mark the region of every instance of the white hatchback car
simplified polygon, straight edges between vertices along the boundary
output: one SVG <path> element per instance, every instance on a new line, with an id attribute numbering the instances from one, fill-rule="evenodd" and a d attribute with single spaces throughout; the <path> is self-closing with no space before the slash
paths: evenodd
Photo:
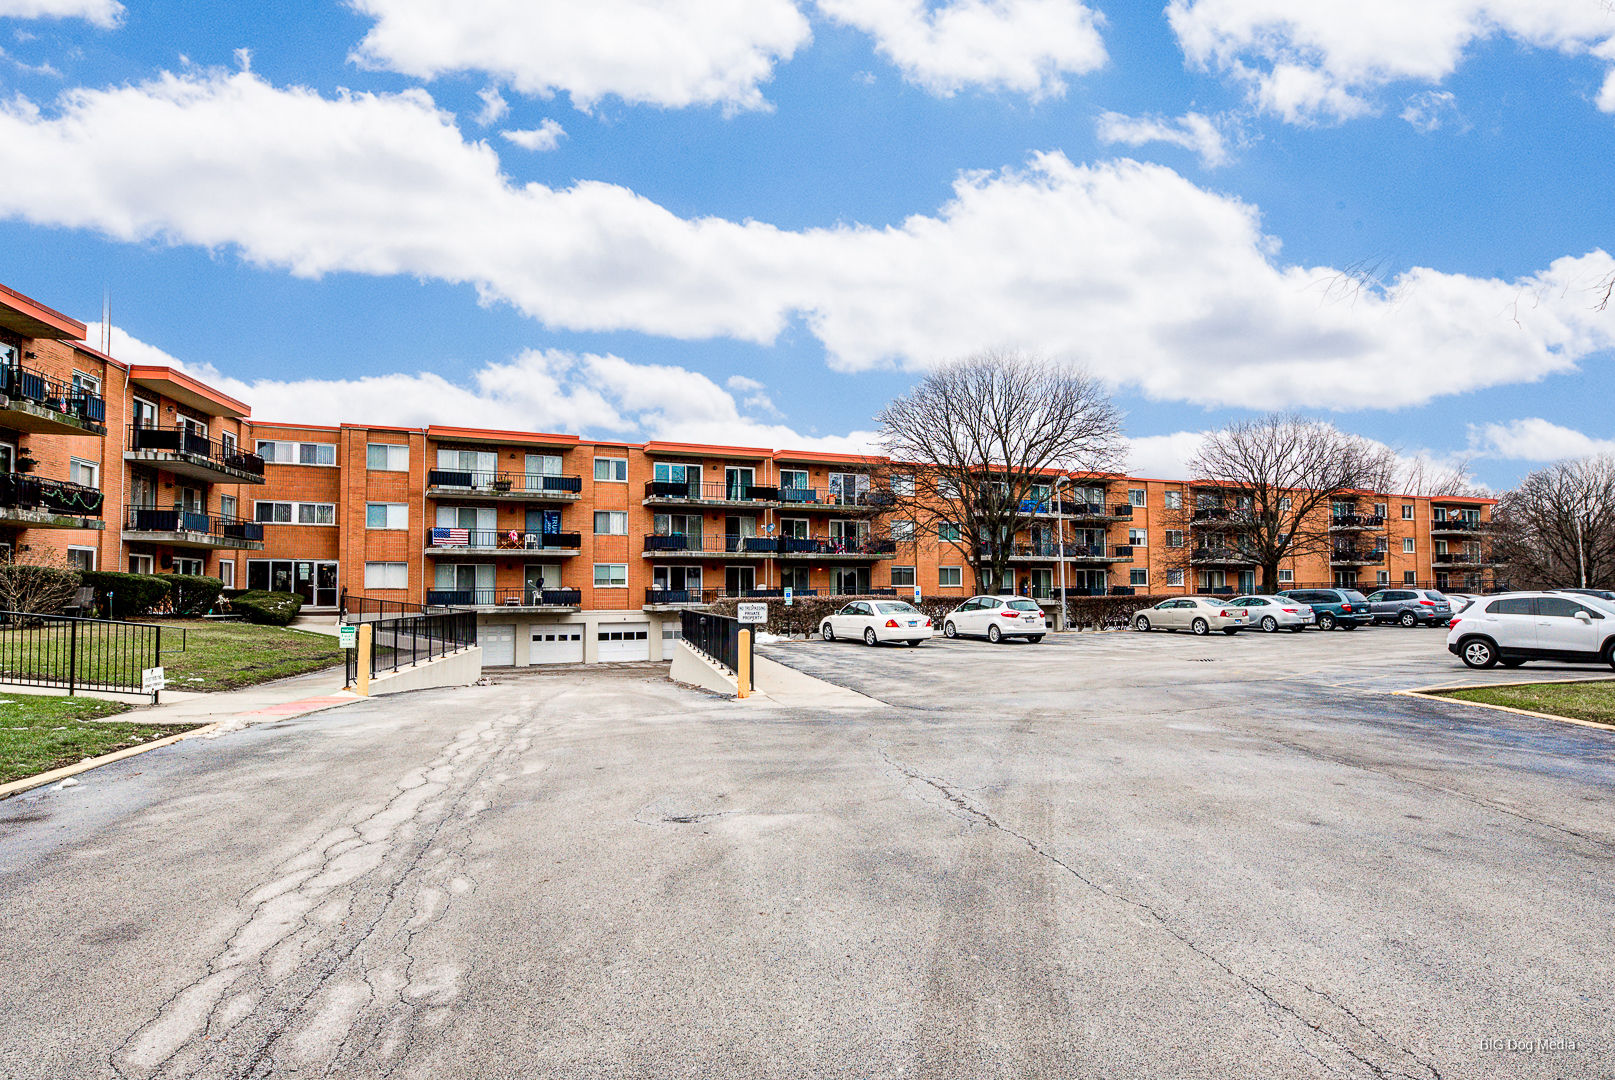
<path id="1" fill-rule="evenodd" d="M 1230 636 L 1251 625 L 1247 609 L 1238 606 L 1230 599 L 1197 596 L 1170 599 L 1135 613 L 1133 625 L 1135 630 L 1146 631 L 1157 629 L 1172 631 L 1185 628 L 1197 635 L 1205 635 L 1217 629 Z"/>
<path id="2" fill-rule="evenodd" d="M 985 637 L 996 644 L 1006 637 L 1021 636 L 1033 643 L 1041 641 L 1048 629 L 1046 619 L 1040 606 L 1034 601 L 1020 597 L 983 595 L 970 598 L 945 617 L 943 631 L 945 636 L 951 638 L 965 635 Z"/>
<path id="3" fill-rule="evenodd" d="M 1313 612 L 1311 607 L 1286 597 L 1250 595 L 1235 598 L 1228 603 L 1247 609 L 1251 626 L 1258 628 L 1267 633 L 1274 633 L 1283 628 L 1298 634 L 1313 623 Z"/>
<path id="4" fill-rule="evenodd" d="M 905 601 L 852 601 L 822 621 L 820 631 L 824 640 L 833 641 L 839 638 L 855 640 L 861 638 L 868 646 L 883 642 L 900 641 L 910 646 L 916 646 L 933 636 L 933 622 L 925 614 Z"/>
<path id="5" fill-rule="evenodd" d="M 1449 622 L 1448 650 L 1472 668 L 1517 667 L 1529 661 L 1545 660 L 1572 663 L 1607 663 L 1615 668 L 1615 603 L 1584 595 L 1534 592 L 1480 598 Z"/>

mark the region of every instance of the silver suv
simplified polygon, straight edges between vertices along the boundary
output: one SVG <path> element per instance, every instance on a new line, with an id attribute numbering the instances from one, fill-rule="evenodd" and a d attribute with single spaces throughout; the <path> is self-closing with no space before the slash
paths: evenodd
<path id="1" fill-rule="evenodd" d="M 1452 614 L 1452 607 L 1445 595 L 1435 590 L 1408 588 L 1384 588 L 1367 596 L 1369 611 L 1375 623 L 1396 623 L 1409 628 L 1420 625 L 1446 626 Z"/>
<path id="2" fill-rule="evenodd" d="M 1572 663 L 1608 663 L 1615 668 L 1615 603 L 1585 596 L 1539 592 L 1511 594 L 1482 598 L 1450 621 L 1447 648 L 1470 668 L 1517 667 L 1529 661 L 1545 660 Z"/>

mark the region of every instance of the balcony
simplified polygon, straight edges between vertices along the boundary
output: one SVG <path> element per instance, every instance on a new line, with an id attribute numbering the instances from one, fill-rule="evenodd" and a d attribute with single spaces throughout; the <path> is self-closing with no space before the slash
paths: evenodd
<path id="1" fill-rule="evenodd" d="M 427 594 L 427 606 L 436 606 L 495 609 L 525 613 L 565 613 L 581 609 L 582 594 L 580 589 L 539 589 L 528 587 L 503 587 L 482 589 L 428 589 Z"/>
<path id="2" fill-rule="evenodd" d="M 1330 565 L 1347 566 L 1376 565 L 1386 563 L 1387 552 L 1382 549 L 1370 549 L 1347 547 L 1336 547 L 1330 553 Z"/>
<path id="3" fill-rule="evenodd" d="M 896 542 L 886 537 L 834 538 L 761 537 L 732 535 L 656 534 L 645 536 L 644 558 L 673 557 L 776 558 L 841 561 L 896 557 Z"/>
<path id="4" fill-rule="evenodd" d="M 745 507 L 774 506 L 780 501 L 780 488 L 772 486 L 729 484 L 720 482 L 690 483 L 652 480 L 646 483 L 643 505 L 660 506 L 687 505 L 702 506 Z"/>
<path id="5" fill-rule="evenodd" d="M 1252 529 L 1263 523 L 1263 516 L 1250 508 L 1240 507 L 1202 507 L 1193 511 L 1191 519 L 1191 527 L 1198 529 Z"/>
<path id="6" fill-rule="evenodd" d="M 0 523 L 37 527 L 102 530 L 105 526 L 101 519 L 105 498 L 101 491 L 77 484 L 19 473 L 0 473 Z"/>
<path id="7" fill-rule="evenodd" d="M 131 425 L 128 430 L 130 447 L 123 455 L 125 461 L 144 463 L 167 471 L 175 475 L 208 483 L 264 484 L 264 461 L 259 455 L 243 451 L 234 445 L 212 440 L 184 427 L 163 427 Z"/>
<path id="8" fill-rule="evenodd" d="M 709 605 L 715 602 L 720 596 L 720 590 L 712 589 L 667 589 L 647 588 L 645 596 L 644 609 L 655 611 L 675 610 L 680 608 Z"/>
<path id="9" fill-rule="evenodd" d="M 1191 563 L 1198 565 L 1253 566 L 1258 562 L 1255 553 L 1247 549 L 1224 546 L 1211 547 L 1196 548 L 1190 555 Z"/>
<path id="10" fill-rule="evenodd" d="M 1430 527 L 1431 535 L 1442 535 L 1479 536 L 1489 528 L 1492 523 L 1478 520 L 1471 520 L 1460 518 L 1453 518 L 1445 520 L 1432 520 Z"/>
<path id="11" fill-rule="evenodd" d="M 1432 565 L 1439 567 L 1478 568 L 1504 565 L 1501 561 L 1492 556 L 1479 551 L 1437 553 L 1432 555 Z"/>
<path id="12" fill-rule="evenodd" d="M 895 505 L 895 498 L 890 492 L 866 490 L 850 493 L 835 489 L 783 487 L 777 489 L 778 502 L 784 511 L 833 511 L 847 515 L 875 513 Z"/>
<path id="13" fill-rule="evenodd" d="M 1102 564 L 1134 561 L 1134 548 L 1130 545 L 1108 545 L 1060 544 L 1052 542 L 1037 543 L 1019 543 L 1011 546 L 1007 555 L 1009 562 L 1060 562 Z M 989 547 L 983 550 L 983 558 L 991 559 L 993 549 Z"/>
<path id="14" fill-rule="evenodd" d="M 472 554 L 555 556 L 568 557 L 577 555 L 581 548 L 581 534 L 574 532 L 535 533 L 512 530 L 477 530 L 438 527 L 430 530 L 426 554 L 434 556 Z"/>
<path id="15" fill-rule="evenodd" d="M 101 396 L 52 378 L 41 372 L 18 365 L 0 368 L 0 426 L 28 433 L 105 436 L 105 401 Z"/>
<path id="16" fill-rule="evenodd" d="M 1336 531 L 1373 530 L 1382 529 L 1385 524 L 1385 518 L 1381 515 L 1341 514 L 1331 516 L 1330 529 Z"/>
<path id="17" fill-rule="evenodd" d="M 190 510 L 132 506 L 126 508 L 122 537 L 127 542 L 148 542 L 189 548 L 256 551 L 264 549 L 263 524 L 255 522 Z"/>
<path id="18" fill-rule="evenodd" d="M 430 469 L 427 480 L 427 496 L 441 497 L 559 503 L 574 502 L 581 499 L 582 481 L 578 476 L 516 472 L 488 472 Z"/>

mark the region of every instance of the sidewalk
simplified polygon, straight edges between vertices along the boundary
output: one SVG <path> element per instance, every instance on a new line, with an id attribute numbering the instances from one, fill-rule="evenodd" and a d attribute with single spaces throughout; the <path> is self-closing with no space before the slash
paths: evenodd
<path id="1" fill-rule="evenodd" d="M 343 688 L 344 670 L 341 666 L 266 683 L 240 690 L 204 694 L 163 690 L 160 705 L 140 707 L 122 717 L 155 724 L 214 723 L 221 725 L 203 737 L 210 738 L 251 724 L 302 715 L 365 699 Z"/>

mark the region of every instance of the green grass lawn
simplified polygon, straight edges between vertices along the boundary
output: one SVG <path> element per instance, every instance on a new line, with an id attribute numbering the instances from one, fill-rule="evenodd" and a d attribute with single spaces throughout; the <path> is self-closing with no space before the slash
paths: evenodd
<path id="1" fill-rule="evenodd" d="M 336 637 L 286 628 L 241 623 L 200 620 L 162 620 L 162 661 L 169 689 L 188 691 L 212 691 L 237 689 L 280 678 L 316 671 L 341 663 L 343 659 Z"/>
<path id="2" fill-rule="evenodd" d="M 129 705 L 80 697 L 55 697 L 7 694 L 0 687 L 0 784 L 17 780 L 145 742 L 178 734 L 202 725 L 163 725 L 98 719 L 128 712 Z"/>
<path id="3" fill-rule="evenodd" d="M 1606 724 L 1615 725 L 1615 680 L 1574 683 L 1544 683 L 1505 687 L 1474 688 L 1444 692 L 1440 696 L 1507 707 Z"/>

